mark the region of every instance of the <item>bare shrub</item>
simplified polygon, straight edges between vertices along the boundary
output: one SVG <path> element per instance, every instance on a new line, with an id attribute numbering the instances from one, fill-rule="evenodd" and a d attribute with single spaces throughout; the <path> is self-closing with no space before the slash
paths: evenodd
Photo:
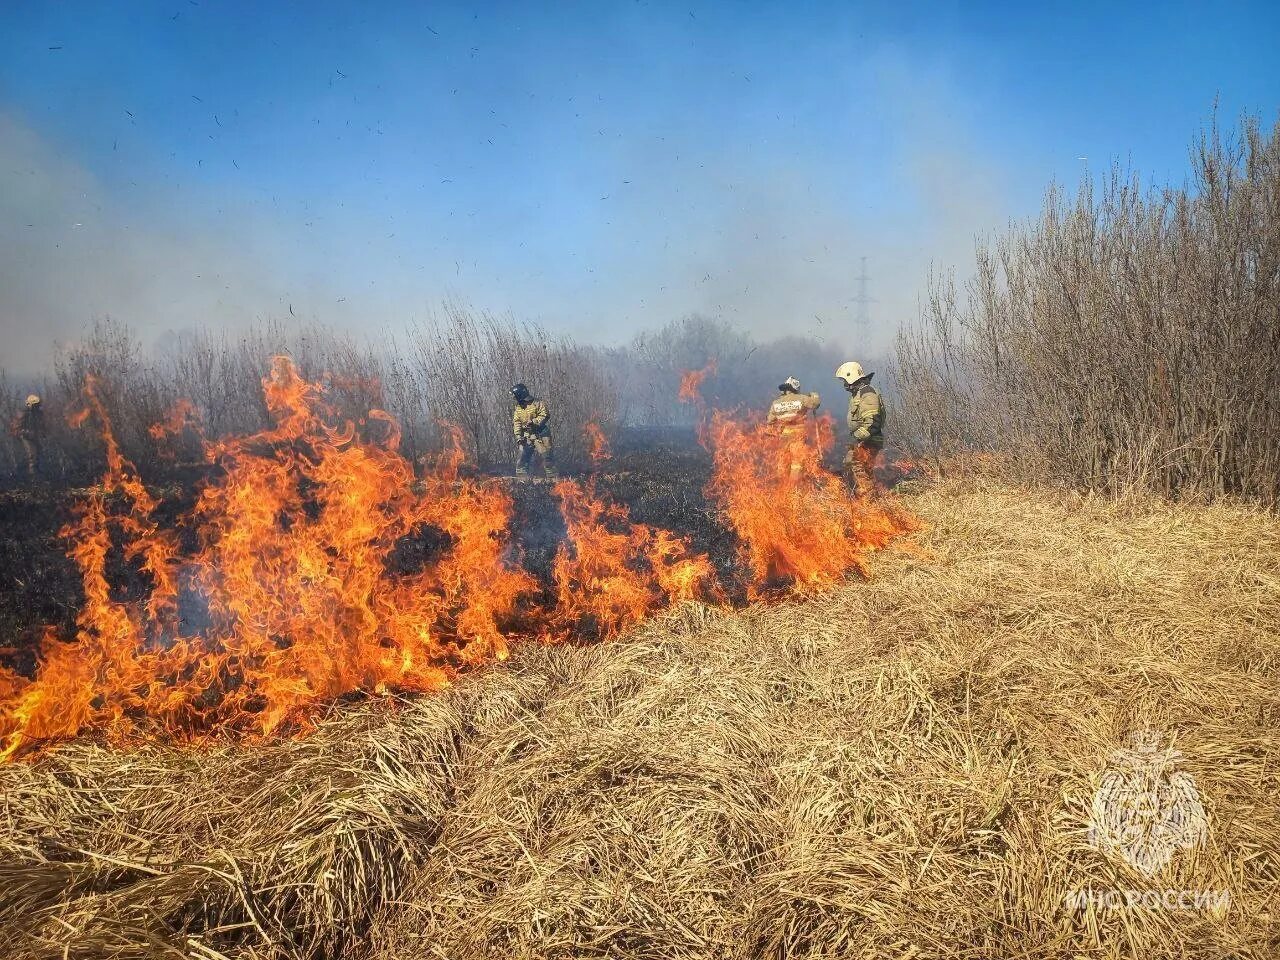
<path id="1" fill-rule="evenodd" d="M 510 464 L 515 454 L 511 426 L 511 386 L 520 381 L 548 403 L 559 458 L 572 464 L 583 460 L 585 423 L 595 420 L 608 430 L 617 422 L 617 392 L 599 349 L 574 343 L 570 338 L 553 336 L 538 326 L 484 312 L 477 314 L 455 304 L 447 304 L 439 318 L 410 330 L 407 343 L 408 362 L 424 384 L 433 417 L 460 426 L 480 465 L 487 468 Z"/>
<path id="2" fill-rule="evenodd" d="M 1086 177 L 1071 201 L 1051 186 L 1040 218 L 979 245 L 977 271 L 960 301 L 949 279 L 936 280 L 918 325 L 899 334 L 897 362 L 907 412 L 903 421 L 915 450 L 936 455 L 974 447 L 1004 451 L 1021 474 L 1112 493 L 1142 490 L 1168 495 L 1240 495 L 1280 503 L 1280 402 L 1273 385 L 1280 362 L 1280 122 L 1265 134 L 1254 119 L 1245 117 L 1237 135 L 1224 135 L 1214 121 L 1192 148 L 1192 183 L 1153 192 L 1115 166 L 1099 186 Z"/>
<path id="3" fill-rule="evenodd" d="M 55 361 L 54 379 L 42 391 L 47 411 L 46 472 L 57 478 L 83 480 L 99 468 L 98 440 L 93 430 L 72 430 L 66 424 L 66 414 L 77 406 L 85 377 L 93 375 L 125 455 L 145 469 L 161 462 L 150 427 L 161 421 L 180 399 L 192 402 L 201 428 L 211 437 L 254 431 L 269 423 L 260 385 L 269 358 L 279 353 L 293 357 L 306 376 L 325 382 L 329 402 L 352 419 L 362 417 L 370 408 L 381 406 L 381 357 L 352 337 L 324 327 L 265 322 L 239 335 L 203 327 L 163 336 L 153 350 L 146 350 L 127 324 L 108 318 L 96 320 L 83 337 L 62 347 Z M 193 433 L 177 438 L 182 454 L 190 459 L 198 456 Z"/>
<path id="4" fill-rule="evenodd" d="M 413 460 L 439 446 L 441 423 L 456 423 L 480 468 L 506 471 L 514 455 L 510 424 L 511 386 L 522 381 L 550 404 L 553 432 L 561 460 L 569 467 L 585 463 L 584 427 L 597 421 L 609 436 L 619 426 L 692 426 L 698 409 L 677 399 L 681 373 L 716 362 L 716 373 L 705 382 L 704 399 L 718 409 L 764 409 L 783 378 L 798 375 L 806 390 L 818 390 L 837 419 L 842 415 L 845 397 L 833 378 L 834 367 L 847 358 L 842 347 L 799 336 L 764 342 L 725 322 L 693 316 L 639 335 L 622 349 L 585 345 L 530 324 L 448 302 L 433 319 L 398 333 L 387 330 L 365 338 L 320 325 L 268 320 L 241 332 L 202 327 L 162 335 L 152 349 L 146 349 L 127 324 L 107 317 L 93 322 L 83 337 L 60 348 L 52 380 L 41 384 L 0 380 L 0 399 L 11 412 L 20 409 L 24 389 L 39 389 L 47 410 L 46 474 L 52 479 L 88 481 L 101 465 L 100 444 L 93 430 L 71 430 L 64 417 L 76 404 L 86 376 L 93 373 L 124 453 L 145 472 L 201 458 L 194 430 L 166 439 L 163 451 L 149 432 L 182 399 L 190 402 L 202 430 L 210 438 L 255 431 L 269 425 L 260 383 L 271 355 L 289 355 L 305 377 L 323 384 L 327 402 L 359 425 L 370 409 L 385 409 L 402 424 L 402 451 Z M 20 473 L 21 453 L 11 436 L 1 445 L 0 464 L 11 477 Z M 863 353 L 857 355 L 873 369 L 885 369 Z"/>
<path id="5" fill-rule="evenodd" d="M 95 320 L 82 338 L 60 348 L 51 381 L 16 383 L 0 374 L 0 400 L 11 414 L 21 409 L 24 392 L 35 389 L 46 400 L 45 474 L 50 480 L 89 480 L 101 466 L 100 443 L 94 431 L 68 428 L 65 415 L 77 406 L 84 379 L 92 373 L 124 453 L 145 472 L 171 463 L 149 432 L 181 399 L 191 402 L 203 433 L 211 437 L 255 431 L 270 423 L 260 385 L 270 356 L 290 355 L 304 376 L 323 385 L 328 403 L 360 426 L 370 409 L 385 409 L 401 422 L 403 451 L 413 459 L 439 443 L 441 422 L 457 423 L 482 468 L 506 467 L 511 462 L 510 387 L 524 380 L 552 405 L 553 431 L 563 457 L 570 465 L 581 459 L 584 423 L 594 419 L 609 429 L 617 420 L 617 396 L 603 351 L 548 334 L 538 327 L 448 304 L 439 320 L 411 329 L 407 335 L 364 338 L 323 326 L 267 321 L 240 333 L 202 327 L 163 335 L 153 349 L 146 350 L 128 325 L 110 318 Z M 199 459 L 194 431 L 166 440 L 179 459 Z M 5 436 L 2 463 L 10 476 L 20 474 L 22 457 L 15 438 Z"/>

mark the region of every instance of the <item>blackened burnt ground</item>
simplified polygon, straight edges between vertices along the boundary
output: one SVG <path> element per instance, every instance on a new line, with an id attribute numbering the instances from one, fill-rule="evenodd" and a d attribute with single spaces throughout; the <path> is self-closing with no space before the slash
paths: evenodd
<path id="1" fill-rule="evenodd" d="M 84 596 L 79 572 L 67 552 L 69 543 L 59 532 L 76 517 L 76 506 L 92 492 L 87 488 L 44 485 L 0 491 L 0 662 L 29 675 L 34 671 L 36 647 L 46 628 L 52 627 L 60 637 L 72 637 Z M 687 538 L 691 551 L 709 555 L 723 584 L 736 583 L 735 538 L 718 521 L 704 493 L 712 461 L 690 430 L 622 430 L 615 438 L 613 455 L 594 470 L 566 470 L 564 475 L 593 483 L 598 496 L 628 508 L 631 522 L 672 530 Z M 554 558 L 565 537 L 565 528 L 551 484 L 541 479 L 505 479 L 514 501 L 512 528 L 513 560 L 517 560 L 549 588 Z M 197 547 L 194 531 L 181 525 L 181 518 L 189 514 L 201 486 L 214 476 L 210 467 L 173 467 L 167 475 L 143 478 L 160 504 L 155 518 L 161 527 L 178 530 L 185 553 Z M 435 528 L 424 528 L 400 542 L 388 561 L 392 573 L 406 573 L 429 563 L 448 544 L 447 536 Z M 127 560 L 118 542 L 108 555 L 108 575 L 115 599 L 142 600 L 151 586 L 149 577 Z M 179 612 L 185 631 L 198 632 L 204 621 L 200 598 L 184 593 Z M 109 511 L 125 509 L 121 497 L 108 498 Z"/>
<path id="2" fill-rule="evenodd" d="M 595 492 L 604 500 L 627 507 L 631 521 L 677 532 L 687 539 L 692 552 L 707 554 L 716 565 L 721 581 L 731 580 L 735 543 L 731 534 L 717 522 L 712 506 L 703 492 L 710 475 L 711 457 L 695 442 L 692 431 L 661 430 L 631 430 L 620 435 L 613 454 L 593 472 L 570 474 L 576 478 L 593 483 Z M 554 557 L 566 534 L 551 484 L 541 479 L 513 480 L 511 488 L 516 507 L 512 541 L 522 551 L 524 566 L 540 578 L 549 578 Z"/>

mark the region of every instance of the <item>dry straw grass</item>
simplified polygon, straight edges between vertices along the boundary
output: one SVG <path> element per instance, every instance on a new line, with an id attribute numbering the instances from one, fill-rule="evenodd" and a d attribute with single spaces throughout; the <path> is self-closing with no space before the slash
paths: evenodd
<path id="1" fill-rule="evenodd" d="M 934 488 L 911 498 L 932 526 L 919 538 L 935 558 L 884 554 L 871 581 L 807 600 L 733 613 L 688 606 L 642 628 L 626 641 L 593 648 L 528 649 L 443 696 L 342 707 L 307 741 L 197 753 L 155 748 L 128 756 L 75 744 L 34 765 L 0 768 L 0 941 L 10 957 L 372 957 L 383 960 L 437 957 L 1270 957 L 1280 950 L 1276 660 L 1280 642 L 1280 520 L 1237 507 L 1120 506 L 1064 494 Z M 1149 880 L 1087 842 L 1089 807 L 1110 753 L 1136 728 L 1171 733 L 1210 815 L 1209 841 Z M 1231 905 L 1223 911 L 1066 910 L 1063 897 L 1084 888 L 1227 889 Z"/>

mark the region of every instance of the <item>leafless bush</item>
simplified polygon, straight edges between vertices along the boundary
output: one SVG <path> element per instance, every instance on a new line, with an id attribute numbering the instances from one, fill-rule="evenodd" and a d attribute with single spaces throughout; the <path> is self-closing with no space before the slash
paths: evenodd
<path id="1" fill-rule="evenodd" d="M 178 458 L 195 461 L 200 456 L 194 430 L 179 434 L 162 451 L 148 431 L 183 399 L 192 403 L 201 431 L 212 437 L 258 430 L 270 423 L 260 385 L 270 356 L 288 354 L 306 377 L 323 384 L 326 402 L 359 425 L 371 409 L 385 409 L 402 423 L 404 453 L 413 458 L 439 444 L 441 422 L 457 423 L 482 468 L 505 467 L 511 459 L 510 386 L 523 380 L 551 404 L 554 433 L 564 459 L 572 465 L 582 451 L 584 423 L 595 419 L 608 430 L 617 420 L 617 396 L 602 351 L 553 337 L 536 327 L 450 305 L 436 322 L 412 329 L 400 339 L 389 333 L 367 340 L 322 326 L 266 322 L 239 334 L 208 327 L 164 335 L 152 350 L 146 350 L 127 325 L 109 318 L 95 321 L 83 338 L 61 348 L 51 380 L 17 383 L 0 374 L 0 401 L 11 415 L 21 409 L 26 391 L 37 390 L 45 400 L 47 436 L 44 446 L 45 474 L 53 480 L 83 481 L 101 468 L 100 443 L 95 431 L 68 428 L 65 415 L 77 406 L 85 378 L 91 373 L 125 454 L 145 471 Z M 15 438 L 9 435 L 1 445 L 5 474 L 18 475 L 22 460 Z"/>
<path id="2" fill-rule="evenodd" d="M 1215 121 L 1192 148 L 1193 182 L 1181 188 L 1149 191 L 1115 167 L 1099 187 L 1086 177 L 1073 201 L 1052 186 L 1039 221 L 1017 226 L 993 242 L 979 244 L 977 272 L 960 303 L 948 280 L 936 281 L 920 325 L 900 334 L 898 355 L 911 441 L 920 450 L 939 454 L 967 446 L 1003 450 L 1022 473 L 1113 493 L 1142 489 L 1164 494 L 1239 495 L 1280 503 L 1280 401 L 1273 384 L 1280 361 L 1280 122 L 1268 134 L 1246 116 L 1237 135 L 1223 135 Z"/>
<path id="3" fill-rule="evenodd" d="M 421 376 L 434 418 L 459 425 L 482 467 L 508 464 L 514 455 L 511 427 L 511 386 L 520 381 L 548 403 L 559 457 L 571 463 L 582 459 L 585 423 L 598 421 L 607 432 L 617 421 L 617 392 L 600 349 L 575 343 L 568 338 L 552 336 L 537 326 L 483 312 L 477 315 L 457 305 L 448 303 L 438 319 L 410 330 L 406 351 L 391 350 Z"/>
<path id="4" fill-rule="evenodd" d="M 290 355 L 305 377 L 323 383 L 326 401 L 359 425 L 374 407 L 391 413 L 402 425 L 402 450 L 411 460 L 440 446 L 442 423 L 457 424 L 475 461 L 484 469 L 507 469 L 512 458 L 510 386 L 522 381 L 550 404 L 559 457 L 570 467 L 584 461 L 584 424 L 597 421 L 608 435 L 622 423 L 645 426 L 692 425 L 698 409 L 677 399 L 681 373 L 716 362 L 716 372 L 704 383 L 704 400 L 718 408 L 763 409 L 782 378 L 798 375 L 805 387 L 823 392 L 829 408 L 839 417 L 845 400 L 831 374 L 845 357 L 843 349 L 800 336 L 762 342 L 727 323 L 692 317 L 640 335 L 622 349 L 585 345 L 514 319 L 447 303 L 433 319 L 400 332 L 361 337 L 323 326 L 267 321 L 240 333 L 207 328 L 166 333 L 147 350 L 126 324 L 109 318 L 94 322 L 83 337 L 61 348 L 51 380 L 22 385 L 0 377 L 0 399 L 10 411 L 20 410 L 25 389 L 39 389 L 47 410 L 46 473 L 58 480 L 88 480 L 101 467 L 97 432 L 68 428 L 65 415 L 77 405 L 86 375 L 92 374 L 125 454 L 143 469 L 200 458 L 196 432 L 187 431 L 166 439 L 163 451 L 148 431 L 182 400 L 192 403 L 201 430 L 210 438 L 259 430 L 270 423 L 260 388 L 268 357 Z M 22 458 L 13 438 L 2 445 L 5 473 L 16 476 Z"/>
<path id="5" fill-rule="evenodd" d="M 292 355 L 306 375 L 325 382 L 328 402 L 355 419 L 381 404 L 380 372 L 382 361 L 371 349 L 351 337 L 323 327 L 292 326 L 268 321 L 237 336 L 222 330 L 203 328 L 165 335 L 153 350 L 146 350 L 127 325 L 109 318 L 96 320 L 84 337 L 62 347 L 57 357 L 53 377 L 40 392 L 45 401 L 48 436 L 45 446 L 46 472 L 55 478 L 80 479 L 100 466 L 96 431 L 70 429 L 65 415 L 78 405 L 82 387 L 90 373 L 98 380 L 97 389 L 125 454 L 142 467 L 155 464 L 159 450 L 148 429 L 162 420 L 180 399 L 192 402 L 201 429 L 211 437 L 257 430 L 269 423 L 260 385 L 268 358 L 276 354 Z M 197 456 L 193 432 L 175 438 L 180 451 L 190 458 Z"/>

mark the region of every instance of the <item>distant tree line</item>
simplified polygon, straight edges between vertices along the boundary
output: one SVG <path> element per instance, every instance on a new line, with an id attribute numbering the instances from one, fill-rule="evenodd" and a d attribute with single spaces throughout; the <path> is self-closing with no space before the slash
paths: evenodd
<path id="1" fill-rule="evenodd" d="M 320 325 L 266 321 L 246 331 L 202 328 L 164 335 L 154 348 L 146 348 L 126 323 L 107 318 L 93 322 L 82 337 L 62 347 L 48 376 L 19 381 L 0 370 L 0 401 L 12 416 L 29 390 L 40 393 L 46 409 L 45 478 L 57 483 L 86 483 L 101 469 L 101 444 L 95 424 L 70 428 L 65 415 L 76 407 L 86 375 L 93 374 L 123 450 L 145 473 L 200 459 L 199 434 L 216 437 L 259 430 L 270 424 L 260 385 L 271 355 L 292 356 L 305 377 L 323 384 L 323 399 L 342 416 L 373 432 L 384 429 L 382 423 L 362 423 L 368 410 L 389 411 L 402 426 L 401 449 L 412 459 L 439 447 L 442 423 L 457 424 L 480 468 L 502 470 L 511 462 L 510 387 L 522 381 L 551 404 L 559 456 L 570 466 L 585 459 L 585 423 L 595 421 L 609 434 L 621 427 L 691 427 L 698 409 L 677 399 L 681 373 L 716 362 L 716 372 L 705 381 L 705 400 L 716 407 L 764 410 L 783 378 L 798 375 L 807 389 L 825 390 L 840 416 L 843 400 L 831 379 L 843 352 L 800 337 L 765 343 L 724 322 L 694 316 L 636 336 L 629 345 L 612 348 L 587 345 L 511 318 L 447 303 L 431 321 L 368 338 Z M 0 441 L 0 470 L 12 483 L 21 476 L 22 455 L 14 437 Z M 158 441 L 149 428 L 166 420 L 181 401 L 190 402 L 190 423 Z"/>

